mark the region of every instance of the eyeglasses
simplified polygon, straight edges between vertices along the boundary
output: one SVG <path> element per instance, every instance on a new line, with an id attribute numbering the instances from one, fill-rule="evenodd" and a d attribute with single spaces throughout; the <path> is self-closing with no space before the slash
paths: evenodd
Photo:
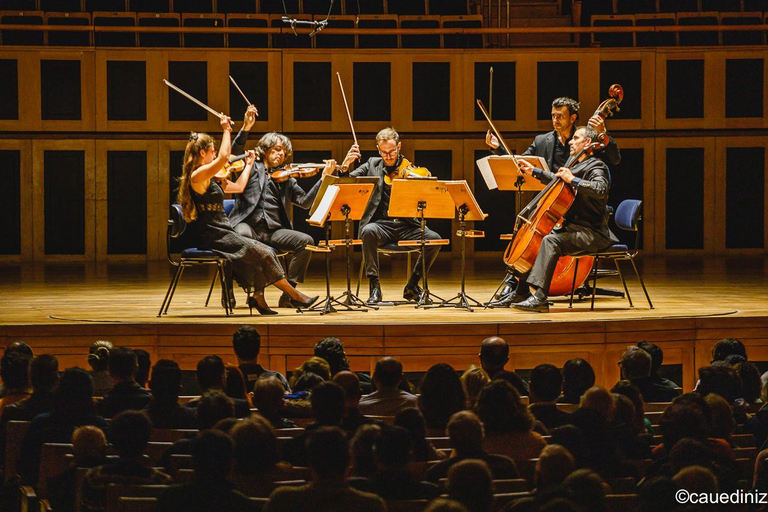
<path id="1" fill-rule="evenodd" d="M 395 149 L 391 151 L 387 152 L 382 151 L 379 147 L 378 151 L 379 153 L 382 157 L 393 157 L 398 155 L 399 149 Z"/>

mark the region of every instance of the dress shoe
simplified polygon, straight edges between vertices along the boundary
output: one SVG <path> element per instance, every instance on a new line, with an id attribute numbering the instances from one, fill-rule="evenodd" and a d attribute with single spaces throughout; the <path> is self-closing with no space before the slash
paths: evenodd
<path id="1" fill-rule="evenodd" d="M 319 298 L 319 296 L 315 296 L 308 299 L 307 301 L 303 302 L 299 300 L 291 299 L 289 298 L 290 305 L 297 309 L 303 309 L 310 308 Z"/>
<path id="2" fill-rule="evenodd" d="M 378 282 L 374 283 L 371 283 L 370 288 L 370 292 L 369 297 L 366 302 L 368 304 L 376 304 L 381 302 L 383 298 L 382 291 L 379 283 Z"/>
<path id="3" fill-rule="evenodd" d="M 512 305 L 517 309 L 530 312 L 547 313 L 549 312 L 549 303 L 546 298 L 542 299 L 538 298 L 536 295 L 532 295 L 523 301 Z"/>
<path id="4" fill-rule="evenodd" d="M 293 306 L 290 301 L 291 300 L 289 295 L 285 292 L 283 292 L 279 299 L 278 306 L 278 308 L 293 308 Z"/>
<path id="5" fill-rule="evenodd" d="M 275 315 L 279 313 L 273 310 L 268 307 L 263 307 L 259 305 L 258 301 L 255 297 L 249 296 L 248 299 L 248 304 L 251 315 L 252 313 L 252 309 L 256 308 L 260 315 Z"/>
<path id="6" fill-rule="evenodd" d="M 418 301 L 423 293 L 423 289 L 417 284 L 412 286 L 408 285 L 404 288 L 403 297 L 405 300 L 412 301 Z"/>
<path id="7" fill-rule="evenodd" d="M 513 275 L 509 274 L 504 278 L 504 285 L 500 291 L 496 294 L 495 298 L 498 300 L 502 299 L 508 295 L 516 290 L 517 282 Z"/>
<path id="8" fill-rule="evenodd" d="M 230 309 L 234 309 L 236 307 L 236 303 L 235 294 L 233 289 L 231 289 L 230 288 L 228 296 Z M 221 304 L 224 309 L 227 309 L 225 294 L 222 292 L 221 300 Z"/>
<path id="9" fill-rule="evenodd" d="M 488 303 L 488 307 L 508 307 L 514 304 L 521 303 L 531 296 L 519 294 L 513 289 L 511 292 L 503 296 L 501 299 Z"/>

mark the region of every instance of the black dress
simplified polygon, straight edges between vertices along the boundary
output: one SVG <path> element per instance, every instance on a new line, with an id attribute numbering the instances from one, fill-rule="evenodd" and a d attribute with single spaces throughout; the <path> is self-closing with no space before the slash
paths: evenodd
<path id="1" fill-rule="evenodd" d="M 239 285 L 248 292 L 263 291 L 265 287 L 285 277 L 283 269 L 271 248 L 263 243 L 241 236 L 234 231 L 223 209 L 224 192 L 215 180 L 211 180 L 209 187 L 203 195 L 199 194 L 190 186 L 190 191 L 197 210 L 198 235 L 201 248 L 212 250 L 226 258 L 230 263 L 233 276 Z"/>

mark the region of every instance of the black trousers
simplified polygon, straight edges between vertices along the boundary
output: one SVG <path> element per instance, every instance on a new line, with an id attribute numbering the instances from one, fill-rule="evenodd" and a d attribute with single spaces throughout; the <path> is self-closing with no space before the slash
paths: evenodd
<path id="1" fill-rule="evenodd" d="M 401 219 L 384 219 L 366 224 L 360 231 L 366 276 L 371 277 L 379 277 L 379 262 L 378 247 L 394 241 L 407 240 L 421 240 L 421 229 L 412 223 Z M 440 250 L 441 246 L 427 246 L 425 250 L 426 260 L 426 269 L 428 273 Z M 427 240 L 441 239 L 440 234 L 426 227 L 425 234 Z M 421 254 L 416 262 L 413 272 L 418 276 L 422 275 Z"/>
<path id="2" fill-rule="evenodd" d="M 263 232 L 257 231 L 247 223 L 244 222 L 239 224 L 234 228 L 237 233 L 243 236 L 257 240 L 274 248 L 281 252 L 288 252 L 293 254 L 289 264 L 286 279 L 294 283 L 303 283 L 312 254 L 304 248 L 314 242 L 311 236 L 295 230 L 287 229 L 279 229 L 269 232 Z"/>

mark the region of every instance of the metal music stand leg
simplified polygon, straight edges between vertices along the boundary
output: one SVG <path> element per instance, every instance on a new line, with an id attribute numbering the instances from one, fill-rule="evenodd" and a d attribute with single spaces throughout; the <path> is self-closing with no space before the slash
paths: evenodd
<path id="1" fill-rule="evenodd" d="M 426 222 L 424 216 L 424 211 L 426 207 L 426 201 L 419 201 L 418 206 L 418 210 L 420 213 L 420 219 L 421 239 L 420 247 L 422 274 L 424 285 L 423 290 L 416 304 L 416 308 L 434 304 L 433 297 L 443 303 L 445 300 L 429 291 L 428 282 L 428 278 L 426 268 Z"/>
<path id="2" fill-rule="evenodd" d="M 351 261 L 350 248 L 353 242 L 351 235 L 351 222 L 349 218 L 350 209 L 348 205 L 344 205 L 341 211 L 345 218 L 344 224 L 345 226 L 345 240 L 346 274 L 346 279 L 347 287 L 346 291 L 332 300 L 348 307 L 366 308 L 378 310 L 377 306 L 368 304 L 351 292 Z M 361 311 L 365 312 L 369 309 L 354 309 L 357 311 Z"/>
<path id="3" fill-rule="evenodd" d="M 491 297 L 484 305 L 484 309 L 499 307 L 501 306 L 491 306 L 490 303 L 497 300 L 501 300 L 502 297 L 496 298 L 496 296 L 501 289 L 506 285 L 508 275 L 514 275 L 508 266 L 505 276 L 502 281 L 493 293 Z M 515 195 L 516 199 L 516 210 L 518 215 L 522 208 L 522 186 L 524 182 L 519 177 L 515 184 L 517 188 Z M 507 308 L 511 308 L 511 305 L 508 305 Z"/>

